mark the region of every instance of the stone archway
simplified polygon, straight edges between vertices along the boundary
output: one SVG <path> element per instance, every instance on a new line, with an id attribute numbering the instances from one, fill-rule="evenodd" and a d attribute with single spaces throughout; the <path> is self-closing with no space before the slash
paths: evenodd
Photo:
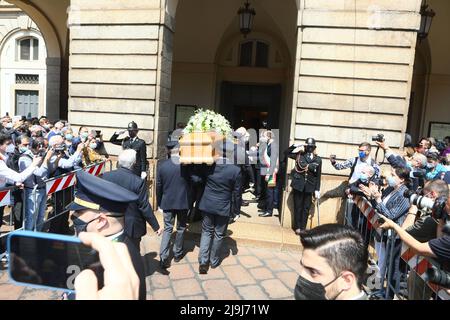
<path id="1" fill-rule="evenodd" d="M 46 45 L 47 53 L 46 63 L 47 67 L 46 100 L 46 114 L 49 118 L 54 119 L 65 118 L 67 115 L 67 94 L 65 89 L 67 88 L 67 63 L 64 58 L 68 53 L 63 46 L 65 39 L 61 40 L 61 34 L 64 34 L 64 30 L 57 30 L 56 23 L 49 18 L 49 13 L 63 18 L 66 12 L 58 12 L 59 6 L 65 3 L 69 4 L 69 1 L 61 1 L 56 8 L 52 3 L 45 1 L 38 5 L 32 1 L 16 0 L 8 0 L 6 1 L 16 6 L 26 13 L 34 22 L 41 33 Z"/>

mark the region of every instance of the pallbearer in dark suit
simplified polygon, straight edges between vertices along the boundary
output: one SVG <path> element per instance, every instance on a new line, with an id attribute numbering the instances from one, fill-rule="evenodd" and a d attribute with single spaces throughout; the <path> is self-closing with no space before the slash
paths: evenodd
<path id="1" fill-rule="evenodd" d="M 202 173 L 202 178 L 205 183 L 204 191 L 200 201 L 199 206 L 203 216 L 201 241 L 200 242 L 200 250 L 198 259 L 199 263 L 199 274 L 206 274 L 210 265 L 213 269 L 221 264 L 220 251 L 223 240 L 226 234 L 228 223 L 232 213 L 232 208 L 239 205 L 241 182 L 241 169 L 233 163 L 234 154 L 234 144 L 230 141 L 220 142 L 215 144 L 216 154 L 217 154 L 214 165 L 206 167 Z"/>
<path id="2" fill-rule="evenodd" d="M 161 267 L 165 269 L 170 267 L 169 255 L 170 249 L 170 240 L 173 230 L 175 219 L 177 219 L 177 232 L 173 249 L 175 262 L 179 262 L 182 258 L 184 254 L 183 249 L 184 234 L 186 227 L 188 213 L 192 206 L 193 201 L 192 196 L 190 176 L 188 171 L 188 167 L 180 165 L 179 156 L 179 146 L 178 142 L 169 141 L 166 146 L 170 155 L 169 159 L 161 161 L 157 168 L 157 175 L 156 190 L 158 206 L 163 210 L 164 222 L 164 230 L 161 243 L 160 252 L 160 261 Z"/>
<path id="3" fill-rule="evenodd" d="M 124 216 L 129 204 L 137 201 L 138 197 L 136 194 L 115 184 L 95 176 L 83 171 L 78 171 L 76 174 L 77 181 L 75 199 L 66 209 L 73 211 L 71 217 L 76 233 L 85 232 L 90 232 L 97 233 L 109 239 L 114 242 L 122 242 L 127 246 L 134 268 L 140 280 L 139 293 L 139 300 L 146 300 L 145 268 L 140 254 L 133 243 L 124 231 Z M 102 282 L 103 274 L 97 274 L 97 278 Z"/>
<path id="4" fill-rule="evenodd" d="M 136 162 L 132 169 L 132 171 L 143 179 L 146 179 L 148 167 L 147 162 L 147 158 L 146 145 L 145 141 L 137 137 L 139 130 L 138 125 L 134 121 L 128 124 L 128 132 L 129 136 L 123 139 L 118 139 L 118 137 L 126 132 L 126 130 L 120 131 L 116 131 L 112 137 L 110 138 L 110 142 L 116 145 L 121 145 L 124 150 L 131 149 L 136 150 Z"/>
<path id="5" fill-rule="evenodd" d="M 287 151 L 289 157 L 295 160 L 295 166 L 291 173 L 292 177 L 291 187 L 292 187 L 294 194 L 294 208 L 295 232 L 300 235 L 300 231 L 306 229 L 309 213 L 311 207 L 313 193 L 317 201 L 320 197 L 320 187 L 321 181 L 322 159 L 315 153 L 316 147 L 316 141 L 312 138 L 308 138 L 304 147 L 295 145 L 290 147 Z"/>
<path id="6" fill-rule="evenodd" d="M 149 223 L 153 230 L 159 235 L 162 233 L 162 229 L 159 224 L 155 216 L 152 208 L 149 202 L 149 188 L 145 179 L 141 179 L 137 176 L 131 170 L 136 161 L 136 150 L 129 149 L 122 152 L 118 158 L 118 169 L 114 171 L 103 173 L 103 179 L 114 183 L 138 195 L 139 196 L 138 201 L 132 203 L 131 202 L 125 215 L 125 232 L 131 239 L 139 251 L 140 247 L 141 238 L 147 234 L 147 227 L 146 223 Z"/>

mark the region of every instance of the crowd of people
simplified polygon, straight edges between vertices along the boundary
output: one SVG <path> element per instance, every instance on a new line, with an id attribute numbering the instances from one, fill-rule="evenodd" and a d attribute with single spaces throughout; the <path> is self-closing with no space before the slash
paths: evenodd
<path id="1" fill-rule="evenodd" d="M 366 142 L 359 144 L 358 156 L 339 163 L 332 155 L 331 163 L 336 170 L 351 169 L 345 193 L 347 204 L 346 223 L 362 233 L 366 245 L 373 244 L 376 250 L 377 263 L 381 279 L 389 279 L 389 285 L 374 292 L 373 297 L 393 299 L 395 295 L 414 299 L 426 292 L 425 299 L 431 297 L 431 290 L 421 281 L 411 281 L 416 278 L 415 272 L 408 272 L 405 262 L 400 259 L 402 245 L 406 244 L 420 255 L 437 259 L 446 273 L 450 262 L 450 235 L 448 226 L 450 210 L 449 188 L 450 180 L 450 137 L 446 137 L 443 142 L 438 144 L 434 138 L 423 138 L 415 145 L 405 145 L 403 154 L 397 154 L 391 150 L 384 139 L 376 139 L 375 144 L 384 151 L 386 166 L 381 166 L 370 156 L 371 144 Z M 367 220 L 362 214 L 355 202 L 356 197 L 364 197 L 379 216 L 381 220 L 373 226 L 368 226 Z M 394 239 L 373 231 L 377 228 L 395 230 Z M 419 289 L 417 283 L 423 284 Z"/>
<path id="2" fill-rule="evenodd" d="M 33 118 L 3 116 L 1 120 L 0 133 L 0 188 L 15 187 L 11 193 L 11 212 L 15 229 L 23 228 L 27 230 L 33 230 L 42 231 L 44 226 L 44 220 L 49 201 L 46 191 L 46 180 L 100 161 L 108 157 L 104 147 L 100 132 L 83 126 L 75 131 L 66 121 L 59 121 L 51 122 L 47 117 Z M 0 207 L 0 226 L 2 225 L 5 207 Z M 52 230 L 58 232 L 61 227 L 55 221 Z M 1 240 L 0 255 L 4 252 L 4 239 Z M 54 207 L 58 204 L 53 203 Z"/>
<path id="3" fill-rule="evenodd" d="M 167 141 L 167 157 L 158 163 L 156 174 L 156 207 L 162 212 L 164 225 L 160 227 L 149 201 L 149 188 L 147 181 L 148 166 L 145 141 L 138 137 L 139 128 L 135 122 L 130 122 L 126 130 L 117 130 L 109 141 L 122 146 L 123 150 L 118 158 L 117 169 L 97 177 L 78 171 L 75 198 L 69 207 L 71 224 L 76 234 L 96 233 L 125 244 L 128 250 L 127 257 L 122 263 L 132 264 L 136 273 L 129 276 L 138 287 L 134 297 L 145 298 L 145 272 L 139 254 L 141 238 L 147 233 L 147 222 L 157 235 L 161 235 L 160 265 L 163 270 L 170 268 L 172 258 L 178 263 L 185 256 L 183 241 L 188 219 L 203 220 L 198 261 L 200 274 L 207 274 L 210 268 L 217 268 L 222 262 L 221 248 L 229 225 L 239 219 L 241 208 L 250 204 L 242 198 L 245 192 L 252 192 L 260 210 L 260 217 L 270 217 L 279 206 L 289 158 L 295 160 L 290 176 L 294 207 L 294 228 L 304 247 L 298 281 L 295 290 L 297 299 L 367 299 L 363 290 L 368 260 L 368 245 L 375 245 L 378 269 L 387 274 L 392 290 L 381 289 L 373 295 L 391 299 L 400 293 L 400 282 L 414 277 L 405 273 L 406 268 L 400 258 L 401 245 L 405 243 L 422 255 L 436 258 L 445 264 L 450 262 L 450 238 L 448 223 L 450 210 L 449 185 L 450 136 L 441 143 L 432 138 L 422 138 L 416 146 L 406 145 L 403 154 L 396 154 L 383 139 L 375 139 L 374 144 L 384 151 L 386 165 L 381 164 L 371 157 L 372 143 L 364 142 L 359 145 L 356 156 L 342 162 L 337 161 L 337 155 L 330 155 L 331 165 L 337 170 L 350 169 L 349 179 L 341 196 L 347 199 L 349 209 L 345 221 L 346 226 L 324 225 L 307 231 L 307 223 L 313 199 L 321 200 L 322 159 L 318 154 L 315 138 L 307 138 L 303 144 L 294 144 L 281 153 L 276 130 L 270 130 L 265 122 L 257 134 L 242 127 L 233 132 L 233 138 L 214 142 L 214 165 L 186 165 L 181 163 L 179 138 L 183 135 L 183 124 L 179 124 Z M 44 218 L 49 200 L 45 187 L 45 180 L 97 162 L 108 157 L 104 147 L 101 132 L 84 127 L 75 130 L 65 121 L 50 122 L 45 116 L 39 119 L 11 118 L 7 116 L 1 119 L 0 144 L 0 187 L 14 186 L 12 212 L 16 228 L 44 231 Z M 371 228 L 355 203 L 356 197 L 363 197 L 383 219 Z M 50 232 L 69 234 L 69 212 L 49 227 Z M 395 247 L 388 250 L 386 237 L 376 232 L 367 232 L 367 228 L 394 229 L 397 237 L 390 243 Z M 171 250 L 171 238 L 177 219 L 177 233 Z M 89 236 L 83 236 L 88 243 L 103 241 Z M 410 286 L 409 298 L 413 298 L 415 284 Z M 78 285 L 90 277 L 83 276 Z M 422 196 L 430 201 L 417 201 Z M 128 131 L 128 136 L 119 138 Z"/>

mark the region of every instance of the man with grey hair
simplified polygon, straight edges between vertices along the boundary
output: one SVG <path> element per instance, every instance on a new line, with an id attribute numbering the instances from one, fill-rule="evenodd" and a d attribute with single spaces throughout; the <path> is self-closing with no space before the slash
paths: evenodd
<path id="1" fill-rule="evenodd" d="M 139 251 L 141 239 L 147 232 L 146 223 L 149 223 L 153 230 L 159 235 L 162 233 L 162 229 L 159 224 L 155 216 L 152 208 L 149 202 L 149 190 L 146 179 L 141 179 L 133 172 L 133 168 L 136 162 L 136 151 L 133 149 L 128 149 L 121 152 L 118 158 L 118 169 L 113 171 L 104 173 L 103 175 L 103 179 L 114 183 L 138 195 L 139 197 L 137 201 L 130 204 L 125 214 L 125 226 L 124 230 L 126 234 L 131 240 Z"/>

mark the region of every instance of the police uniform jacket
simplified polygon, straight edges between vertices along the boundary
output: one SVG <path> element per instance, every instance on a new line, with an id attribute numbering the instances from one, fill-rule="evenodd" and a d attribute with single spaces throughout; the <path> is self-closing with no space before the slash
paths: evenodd
<path id="1" fill-rule="evenodd" d="M 291 186 L 294 189 L 301 192 L 312 193 L 320 190 L 321 183 L 321 179 L 322 161 L 320 157 L 316 155 L 312 155 L 312 159 L 309 154 L 303 153 L 292 154 L 291 151 L 288 156 L 296 161 L 296 166 L 291 172 L 292 179 Z M 313 166 L 317 166 L 317 170 L 314 173 L 310 170 L 306 170 L 303 172 L 300 168 L 301 173 L 297 171 L 296 168 L 299 169 L 298 166 L 299 163 L 301 168 L 305 168 L 309 165 Z M 292 146 L 288 149 L 294 150 L 296 147 Z"/>
<path id="2" fill-rule="evenodd" d="M 132 139 L 129 137 L 122 139 L 117 139 L 118 135 L 115 134 L 111 137 L 110 142 L 116 145 L 121 145 L 124 150 L 131 149 L 136 150 L 136 162 L 133 167 L 133 171 L 135 174 L 140 176 L 142 172 L 147 172 L 147 156 L 146 145 L 145 141 L 137 137 Z"/>

